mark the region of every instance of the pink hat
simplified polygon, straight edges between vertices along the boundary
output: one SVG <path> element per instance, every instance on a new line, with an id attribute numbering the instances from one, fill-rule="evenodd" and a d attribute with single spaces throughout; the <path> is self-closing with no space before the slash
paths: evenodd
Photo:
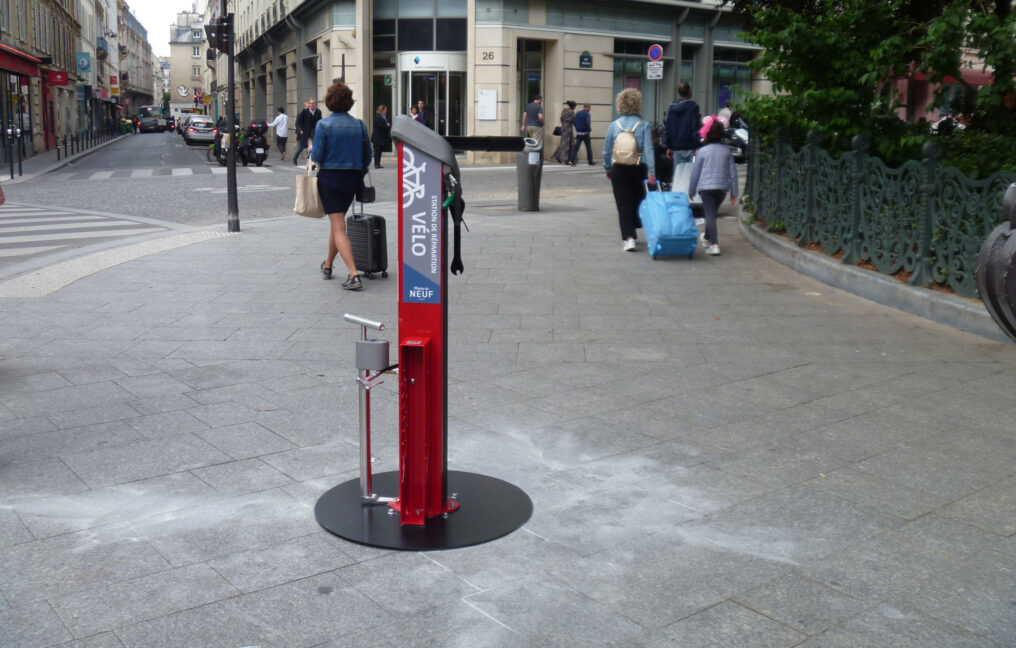
<path id="1" fill-rule="evenodd" d="M 700 139 L 705 140 L 708 133 L 714 122 L 715 121 L 721 121 L 720 118 L 715 115 L 709 115 L 703 118 L 703 123 L 702 127 L 698 131 Z"/>

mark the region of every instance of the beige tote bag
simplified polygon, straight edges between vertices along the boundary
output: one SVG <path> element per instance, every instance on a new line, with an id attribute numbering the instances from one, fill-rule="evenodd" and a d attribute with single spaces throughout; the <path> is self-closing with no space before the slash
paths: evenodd
<path id="1" fill-rule="evenodd" d="M 310 158 L 306 163 L 306 174 L 296 175 L 296 197 L 293 211 L 302 216 L 313 218 L 321 218 L 326 214 L 318 191 L 317 178 L 312 172 L 313 167 Z"/>

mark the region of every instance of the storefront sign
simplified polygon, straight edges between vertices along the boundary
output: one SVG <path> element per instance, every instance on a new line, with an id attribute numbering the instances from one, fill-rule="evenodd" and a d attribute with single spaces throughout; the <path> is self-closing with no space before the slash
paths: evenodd
<path id="1" fill-rule="evenodd" d="M 76 59 L 77 71 L 79 75 L 85 75 L 89 73 L 91 69 L 91 54 L 88 52 L 76 52 Z"/>
<path id="2" fill-rule="evenodd" d="M 393 82 L 392 81 L 392 75 L 388 74 L 387 74 L 385 75 L 384 76 L 384 84 L 387 88 L 388 87 L 392 86 Z"/>
<path id="3" fill-rule="evenodd" d="M 0 43 L 0 69 L 13 73 L 31 76 L 37 76 L 39 73 L 37 65 L 43 62 L 42 60 L 9 46 Z"/>
<path id="4" fill-rule="evenodd" d="M 47 77 L 47 84 L 50 86 L 64 86 L 68 85 L 68 73 L 65 71 L 49 71 Z"/>
<path id="5" fill-rule="evenodd" d="M 110 86 L 117 86 L 118 84 L 118 77 L 116 76 L 110 76 Z"/>
<path id="6" fill-rule="evenodd" d="M 583 51 L 580 56 L 579 61 L 579 68 L 593 68 L 593 62 L 592 55 L 587 51 Z"/>

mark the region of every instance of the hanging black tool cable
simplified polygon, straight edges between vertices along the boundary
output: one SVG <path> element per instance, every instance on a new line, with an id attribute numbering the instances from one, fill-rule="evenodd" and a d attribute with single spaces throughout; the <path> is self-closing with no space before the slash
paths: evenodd
<path id="1" fill-rule="evenodd" d="M 442 205 L 443 208 L 448 209 L 454 226 L 453 235 L 453 258 L 450 265 L 450 271 L 454 274 L 462 273 L 464 268 L 461 258 L 461 226 L 465 225 L 463 216 L 465 207 L 464 201 L 461 195 L 461 185 L 451 173 L 445 175 L 445 188 L 446 198 Z M 469 231 L 467 225 L 465 230 Z"/>

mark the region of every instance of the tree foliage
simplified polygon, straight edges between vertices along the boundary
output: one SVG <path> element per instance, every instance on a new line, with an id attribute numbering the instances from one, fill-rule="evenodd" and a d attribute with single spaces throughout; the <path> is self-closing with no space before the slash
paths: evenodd
<path id="1" fill-rule="evenodd" d="M 974 132 L 1016 135 L 1016 119 L 1001 106 L 1004 94 L 1013 91 L 1016 72 L 1016 16 L 1007 0 L 727 0 L 749 22 L 748 40 L 763 48 L 753 66 L 772 82 L 776 96 L 752 97 L 743 107 L 744 113 L 767 132 L 780 127 L 799 140 L 810 127 L 822 130 L 833 149 L 846 150 L 853 134 L 868 133 L 885 157 L 892 158 L 919 147 L 922 134 L 895 116 L 899 106 L 895 80 L 922 73 L 932 84 L 959 83 L 966 88 L 961 101 L 951 107 Z M 976 89 L 963 81 L 961 71 L 973 65 L 991 71 L 993 82 Z"/>

